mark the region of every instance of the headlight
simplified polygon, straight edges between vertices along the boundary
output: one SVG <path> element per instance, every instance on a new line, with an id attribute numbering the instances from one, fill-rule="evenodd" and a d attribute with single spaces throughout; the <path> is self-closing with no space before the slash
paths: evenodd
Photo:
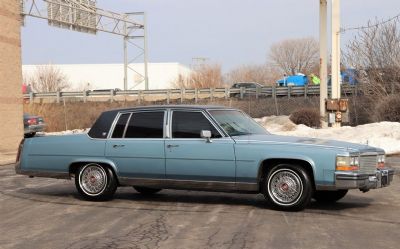
<path id="1" fill-rule="evenodd" d="M 377 158 L 377 168 L 381 169 L 385 167 L 385 155 L 378 155 Z"/>
<path id="2" fill-rule="evenodd" d="M 359 170 L 359 157 L 357 156 L 351 156 L 353 157 L 347 156 L 337 156 L 336 159 L 336 170 L 341 171 L 352 171 Z"/>

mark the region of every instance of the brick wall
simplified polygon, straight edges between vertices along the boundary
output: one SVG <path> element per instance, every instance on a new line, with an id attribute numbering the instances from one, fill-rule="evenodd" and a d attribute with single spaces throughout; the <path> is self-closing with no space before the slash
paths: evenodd
<path id="1" fill-rule="evenodd" d="M 20 21 L 20 11 L 19 0 L 1 0 L 0 3 L 0 152 L 16 151 L 19 142 L 23 136 L 22 109 L 22 99 L 21 86 L 22 82 L 21 61 Z"/>

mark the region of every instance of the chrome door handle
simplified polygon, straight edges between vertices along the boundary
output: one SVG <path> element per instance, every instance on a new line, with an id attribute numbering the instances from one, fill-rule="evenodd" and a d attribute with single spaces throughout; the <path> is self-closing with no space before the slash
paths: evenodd
<path id="1" fill-rule="evenodd" d="M 169 144 L 168 143 L 167 148 L 172 148 L 179 147 L 179 145 L 175 145 Z"/>
<path id="2" fill-rule="evenodd" d="M 113 148 L 120 148 L 126 146 L 124 145 L 115 145 L 117 144 L 113 145 Z"/>

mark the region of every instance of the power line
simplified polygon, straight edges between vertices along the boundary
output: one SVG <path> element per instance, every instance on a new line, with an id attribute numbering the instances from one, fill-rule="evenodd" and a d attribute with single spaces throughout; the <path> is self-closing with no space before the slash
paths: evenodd
<path id="1" fill-rule="evenodd" d="M 388 19 L 377 23 L 372 25 L 364 26 L 355 27 L 347 28 L 341 28 L 340 33 L 344 33 L 348 31 L 359 30 L 369 29 L 372 28 L 377 27 L 390 22 L 395 21 L 399 21 L 400 17 L 400 13 Z"/>

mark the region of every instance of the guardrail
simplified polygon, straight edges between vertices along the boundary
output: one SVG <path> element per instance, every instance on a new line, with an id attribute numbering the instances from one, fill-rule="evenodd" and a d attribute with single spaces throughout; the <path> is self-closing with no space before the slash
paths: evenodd
<path id="1" fill-rule="evenodd" d="M 44 99 L 50 102 L 55 102 L 59 103 L 67 99 L 76 98 L 85 102 L 88 101 L 98 101 L 106 99 L 110 101 L 127 100 L 135 100 L 139 102 L 147 100 L 145 98 L 153 97 L 157 100 L 163 100 L 168 103 L 173 99 L 178 99 L 182 103 L 187 99 L 194 99 L 195 103 L 197 103 L 199 99 L 209 99 L 214 100 L 215 98 L 224 99 L 234 98 L 237 99 L 244 99 L 250 97 L 257 99 L 260 98 L 304 97 L 306 98 L 310 96 L 318 96 L 320 92 L 320 86 L 310 85 L 308 86 L 299 86 L 277 87 L 273 86 L 258 88 L 219 88 L 185 89 L 168 89 L 146 90 L 137 90 L 117 91 L 113 90 L 105 91 L 93 91 L 71 92 L 58 92 L 36 93 L 25 94 L 23 98 L 33 103 L 37 100 Z M 342 96 L 357 94 L 357 87 L 348 85 L 341 86 Z M 328 94 L 332 88 L 328 85 Z"/>

